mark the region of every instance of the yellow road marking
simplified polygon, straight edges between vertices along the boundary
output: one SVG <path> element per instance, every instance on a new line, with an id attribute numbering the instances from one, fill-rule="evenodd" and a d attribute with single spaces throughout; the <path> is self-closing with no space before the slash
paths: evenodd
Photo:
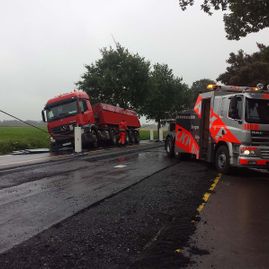
<path id="1" fill-rule="evenodd" d="M 210 192 L 209 194 L 208 192 L 204 194 L 203 198 L 204 202 L 207 202 L 210 196 Z"/>
<path id="2" fill-rule="evenodd" d="M 203 202 L 198 206 L 197 210 L 199 213 L 203 210 L 211 195 L 211 193 L 210 192 L 206 192 L 203 196 Z M 216 186 L 218 183 L 222 175 L 220 174 L 218 174 L 218 175 L 214 180 L 209 189 L 209 191 L 213 192 L 212 191 L 216 188 Z"/>
<path id="3" fill-rule="evenodd" d="M 198 212 L 200 213 L 203 209 L 205 205 L 205 203 L 202 203 L 202 205 L 201 203 L 197 209 Z"/>
<path id="4" fill-rule="evenodd" d="M 218 183 L 221 177 L 221 174 L 219 174 L 214 180 L 210 188 L 208 189 L 211 191 L 213 191 Z"/>

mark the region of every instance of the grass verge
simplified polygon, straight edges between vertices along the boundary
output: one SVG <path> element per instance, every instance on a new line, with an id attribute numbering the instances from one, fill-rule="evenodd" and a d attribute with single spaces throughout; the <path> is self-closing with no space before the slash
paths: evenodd
<path id="1" fill-rule="evenodd" d="M 45 148 L 49 147 L 49 135 L 37 129 L 30 127 L 0 127 L 0 154 L 6 154 L 16 150 L 20 150 L 28 148 Z M 140 140 L 150 140 L 150 131 L 147 129 L 140 129 Z M 157 132 L 158 131 L 154 130 L 154 139 L 157 139 Z"/>
<path id="2" fill-rule="evenodd" d="M 49 142 L 47 134 L 37 129 L 30 127 L 0 127 L 0 154 L 4 154 L 17 150 L 19 150 L 27 148 L 45 148 L 49 146 Z"/>

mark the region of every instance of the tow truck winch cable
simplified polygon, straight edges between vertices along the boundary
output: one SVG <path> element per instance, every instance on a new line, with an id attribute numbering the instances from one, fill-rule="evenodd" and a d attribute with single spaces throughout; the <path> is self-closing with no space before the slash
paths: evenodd
<path id="1" fill-rule="evenodd" d="M 0 109 L 0 113 L 1 111 L 2 113 L 7 115 L 23 123 L 39 130 L 47 134 L 49 133 L 45 130 L 34 125 L 19 118 Z"/>

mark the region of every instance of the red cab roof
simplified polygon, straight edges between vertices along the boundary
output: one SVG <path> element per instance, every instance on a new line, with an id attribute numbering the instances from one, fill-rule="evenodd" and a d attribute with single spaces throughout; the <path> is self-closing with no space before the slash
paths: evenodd
<path id="1" fill-rule="evenodd" d="M 60 102 L 60 101 L 68 99 L 75 98 L 73 97 L 84 99 L 89 99 L 89 98 L 88 94 L 84 91 L 80 90 L 74 90 L 74 91 L 67 93 L 61 94 L 55 97 L 48 100 L 47 105 L 54 103 Z"/>

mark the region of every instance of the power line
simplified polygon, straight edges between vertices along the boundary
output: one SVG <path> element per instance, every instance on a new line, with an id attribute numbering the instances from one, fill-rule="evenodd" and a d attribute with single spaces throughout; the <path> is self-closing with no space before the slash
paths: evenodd
<path id="1" fill-rule="evenodd" d="M 36 126 L 17 117 L 4 111 L 0 109 L 0 113 L 1 111 L 2 113 L 7 115 L 23 123 L 39 130 L 47 134 L 48 132 L 43 129 Z"/>

